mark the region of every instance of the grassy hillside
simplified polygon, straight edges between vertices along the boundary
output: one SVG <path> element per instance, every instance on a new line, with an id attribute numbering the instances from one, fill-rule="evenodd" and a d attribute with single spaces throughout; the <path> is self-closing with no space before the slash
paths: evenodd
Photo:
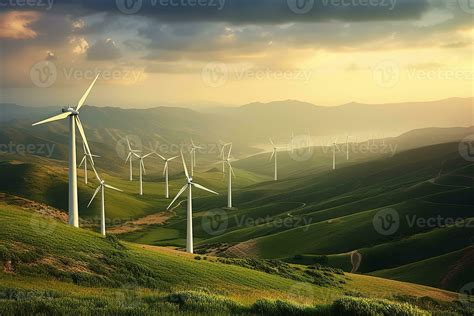
<path id="1" fill-rule="evenodd" d="M 102 238 L 97 234 L 86 230 L 74 228 L 19 208 L 0 203 L 0 263 L 3 268 L 0 272 L 0 312 L 8 315 L 12 312 L 82 312 L 94 309 L 100 312 L 112 314 L 166 312 L 201 314 L 219 312 L 237 314 L 267 314 L 276 309 L 285 314 L 304 315 L 310 313 L 318 315 L 337 315 L 342 311 L 353 312 L 367 308 L 377 310 L 384 304 L 384 314 L 398 310 L 403 311 L 403 315 L 424 315 L 423 309 L 428 310 L 462 312 L 463 306 L 455 301 L 457 296 L 453 293 L 422 286 L 364 276 L 346 274 L 317 266 L 311 268 L 290 265 L 276 261 L 225 260 L 213 257 L 189 255 L 163 248 L 147 247 L 121 242 L 115 238 Z M 420 297 L 429 297 L 430 305 L 419 301 Z M 419 308 L 405 304 L 409 297 Z M 293 303 L 275 302 L 275 298 Z M 377 299 L 389 299 L 390 301 L 377 301 Z M 348 295 L 353 298 L 342 298 Z"/>

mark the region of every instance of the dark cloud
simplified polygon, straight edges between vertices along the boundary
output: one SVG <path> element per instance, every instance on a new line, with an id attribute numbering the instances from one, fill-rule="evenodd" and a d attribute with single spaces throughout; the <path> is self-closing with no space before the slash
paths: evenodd
<path id="1" fill-rule="evenodd" d="M 243 23 L 262 23 L 277 24 L 293 22 L 311 22 L 337 20 L 342 21 L 404 20 L 409 19 L 415 19 L 419 17 L 430 8 L 430 2 L 426 0 L 280 0 L 106 0 L 102 1 L 94 0 L 55 0 L 52 11 L 65 11 L 76 16 L 85 15 L 96 12 L 106 12 L 120 14 L 124 12 L 132 12 L 137 15 L 152 16 L 164 21 L 172 22 L 195 21 Z"/>
<path id="2" fill-rule="evenodd" d="M 120 58 L 122 55 L 120 50 L 112 39 L 105 39 L 103 40 L 99 40 L 89 47 L 87 51 L 87 59 L 92 60 L 111 60 Z"/>

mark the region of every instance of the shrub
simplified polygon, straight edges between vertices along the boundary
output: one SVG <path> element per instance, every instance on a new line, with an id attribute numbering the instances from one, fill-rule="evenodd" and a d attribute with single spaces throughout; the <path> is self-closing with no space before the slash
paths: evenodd
<path id="1" fill-rule="evenodd" d="M 379 300 L 360 298 L 350 298 L 346 297 L 335 301 L 332 306 L 332 314 L 337 315 L 369 316 L 427 316 L 431 314 L 406 303 L 397 303 L 385 300 Z"/>

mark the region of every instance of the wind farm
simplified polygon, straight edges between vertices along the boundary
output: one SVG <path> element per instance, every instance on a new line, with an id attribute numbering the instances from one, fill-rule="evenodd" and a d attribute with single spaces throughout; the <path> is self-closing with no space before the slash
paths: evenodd
<path id="1" fill-rule="evenodd" d="M 252 2 L 236 0 L 169 3 L 142 1 L 77 1 L 50 4 L 5 2 L 0 13 L 0 42 L 2 49 L 2 77 L 0 87 L 0 315 L 176 315 L 409 316 L 474 315 L 474 99 L 472 88 L 472 11 L 465 2 L 415 1 L 352 3 L 282 0 Z"/>

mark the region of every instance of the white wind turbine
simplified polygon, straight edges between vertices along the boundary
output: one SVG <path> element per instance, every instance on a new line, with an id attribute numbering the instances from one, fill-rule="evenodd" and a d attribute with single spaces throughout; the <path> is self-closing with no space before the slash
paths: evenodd
<path id="1" fill-rule="evenodd" d="M 128 152 L 127 158 L 125 162 L 126 164 L 128 160 L 129 161 L 130 175 L 129 180 L 132 181 L 133 181 L 133 170 L 132 159 L 134 154 L 136 153 L 140 153 L 142 151 L 138 150 L 133 150 L 129 141 L 128 137 L 126 138 L 127 142 L 127 146 Z"/>
<path id="2" fill-rule="evenodd" d="M 111 189 L 116 191 L 123 192 L 123 191 L 110 185 L 106 184 L 104 180 L 100 178 L 97 172 L 94 167 L 93 165 L 92 168 L 96 176 L 96 177 L 100 183 L 93 195 L 87 207 L 89 207 L 95 198 L 99 191 L 101 191 L 101 235 L 106 236 L 105 214 L 105 188 Z"/>
<path id="3" fill-rule="evenodd" d="M 336 170 L 336 150 L 337 150 L 341 151 L 340 150 L 339 146 L 337 144 L 337 139 L 336 139 L 333 144 L 332 148 L 333 154 L 333 170 Z"/>
<path id="4" fill-rule="evenodd" d="M 218 193 L 207 188 L 203 186 L 193 182 L 193 178 L 189 175 L 183 153 L 181 153 L 181 156 L 187 183 L 184 185 L 170 204 L 167 209 L 169 210 L 174 203 L 184 191 L 188 190 L 187 207 L 187 230 L 186 251 L 189 253 L 193 253 L 193 235 L 192 212 L 192 188 L 193 186 L 199 189 L 218 195 Z"/>
<path id="5" fill-rule="evenodd" d="M 346 160 L 349 161 L 349 138 L 351 138 L 351 137 L 349 134 L 346 139 Z"/>
<path id="6" fill-rule="evenodd" d="M 139 194 L 142 195 L 143 195 L 143 174 L 147 175 L 146 174 L 146 172 L 144 163 L 144 159 L 148 157 L 153 154 L 153 152 L 143 156 L 138 154 L 134 152 L 132 154 L 139 159 L 139 174 L 140 190 Z"/>
<path id="7" fill-rule="evenodd" d="M 278 147 L 273 143 L 272 139 L 270 139 L 270 142 L 273 147 L 273 150 L 270 158 L 270 162 L 274 157 L 275 164 L 274 165 L 274 181 L 277 181 L 278 179 L 278 178 L 277 153 L 279 149 L 285 149 L 288 147 L 282 147 L 284 146 Z"/>
<path id="8" fill-rule="evenodd" d="M 191 176 L 193 176 L 194 172 L 194 167 L 196 167 L 196 150 L 199 149 L 204 149 L 201 147 L 194 144 L 193 139 L 191 139 L 191 145 L 192 145 L 190 153 L 191 155 Z"/>
<path id="9" fill-rule="evenodd" d="M 79 169 L 83 164 L 84 166 L 84 178 L 85 184 L 88 184 L 88 172 L 87 163 L 88 157 L 90 161 L 92 166 L 94 166 L 93 156 L 94 157 L 99 158 L 100 156 L 95 155 L 88 153 L 84 142 L 83 145 L 83 153 L 84 151 L 83 157 L 79 165 Z"/>
<path id="10" fill-rule="evenodd" d="M 226 143 L 221 141 L 221 147 L 219 157 L 220 158 L 222 159 L 222 171 L 224 175 L 225 173 L 225 160 L 224 162 L 225 156 L 225 149 L 227 146 L 231 146 L 232 148 L 232 143 Z"/>
<path id="11" fill-rule="evenodd" d="M 232 205 L 232 176 L 236 177 L 235 176 L 235 174 L 231 164 L 231 161 L 230 156 L 231 158 L 232 144 L 229 149 L 229 151 L 227 157 L 223 159 L 223 163 L 228 165 L 228 204 L 227 206 L 230 210 L 233 206 Z"/>
<path id="12" fill-rule="evenodd" d="M 59 120 L 69 118 L 69 162 L 68 166 L 69 190 L 68 206 L 69 218 L 69 224 L 75 227 L 79 227 L 78 197 L 77 190 L 76 145 L 76 125 L 78 129 L 86 148 L 87 151 L 90 155 L 90 150 L 79 115 L 79 111 L 85 102 L 100 74 L 98 74 L 77 104 L 76 108 L 70 107 L 62 109 L 62 113 L 39 122 L 32 125 L 34 126 Z"/>
<path id="13" fill-rule="evenodd" d="M 156 154 L 165 162 L 163 174 L 165 176 L 166 196 L 167 200 L 169 197 L 169 162 L 179 157 L 180 156 L 176 156 L 168 159 L 157 153 Z"/>

